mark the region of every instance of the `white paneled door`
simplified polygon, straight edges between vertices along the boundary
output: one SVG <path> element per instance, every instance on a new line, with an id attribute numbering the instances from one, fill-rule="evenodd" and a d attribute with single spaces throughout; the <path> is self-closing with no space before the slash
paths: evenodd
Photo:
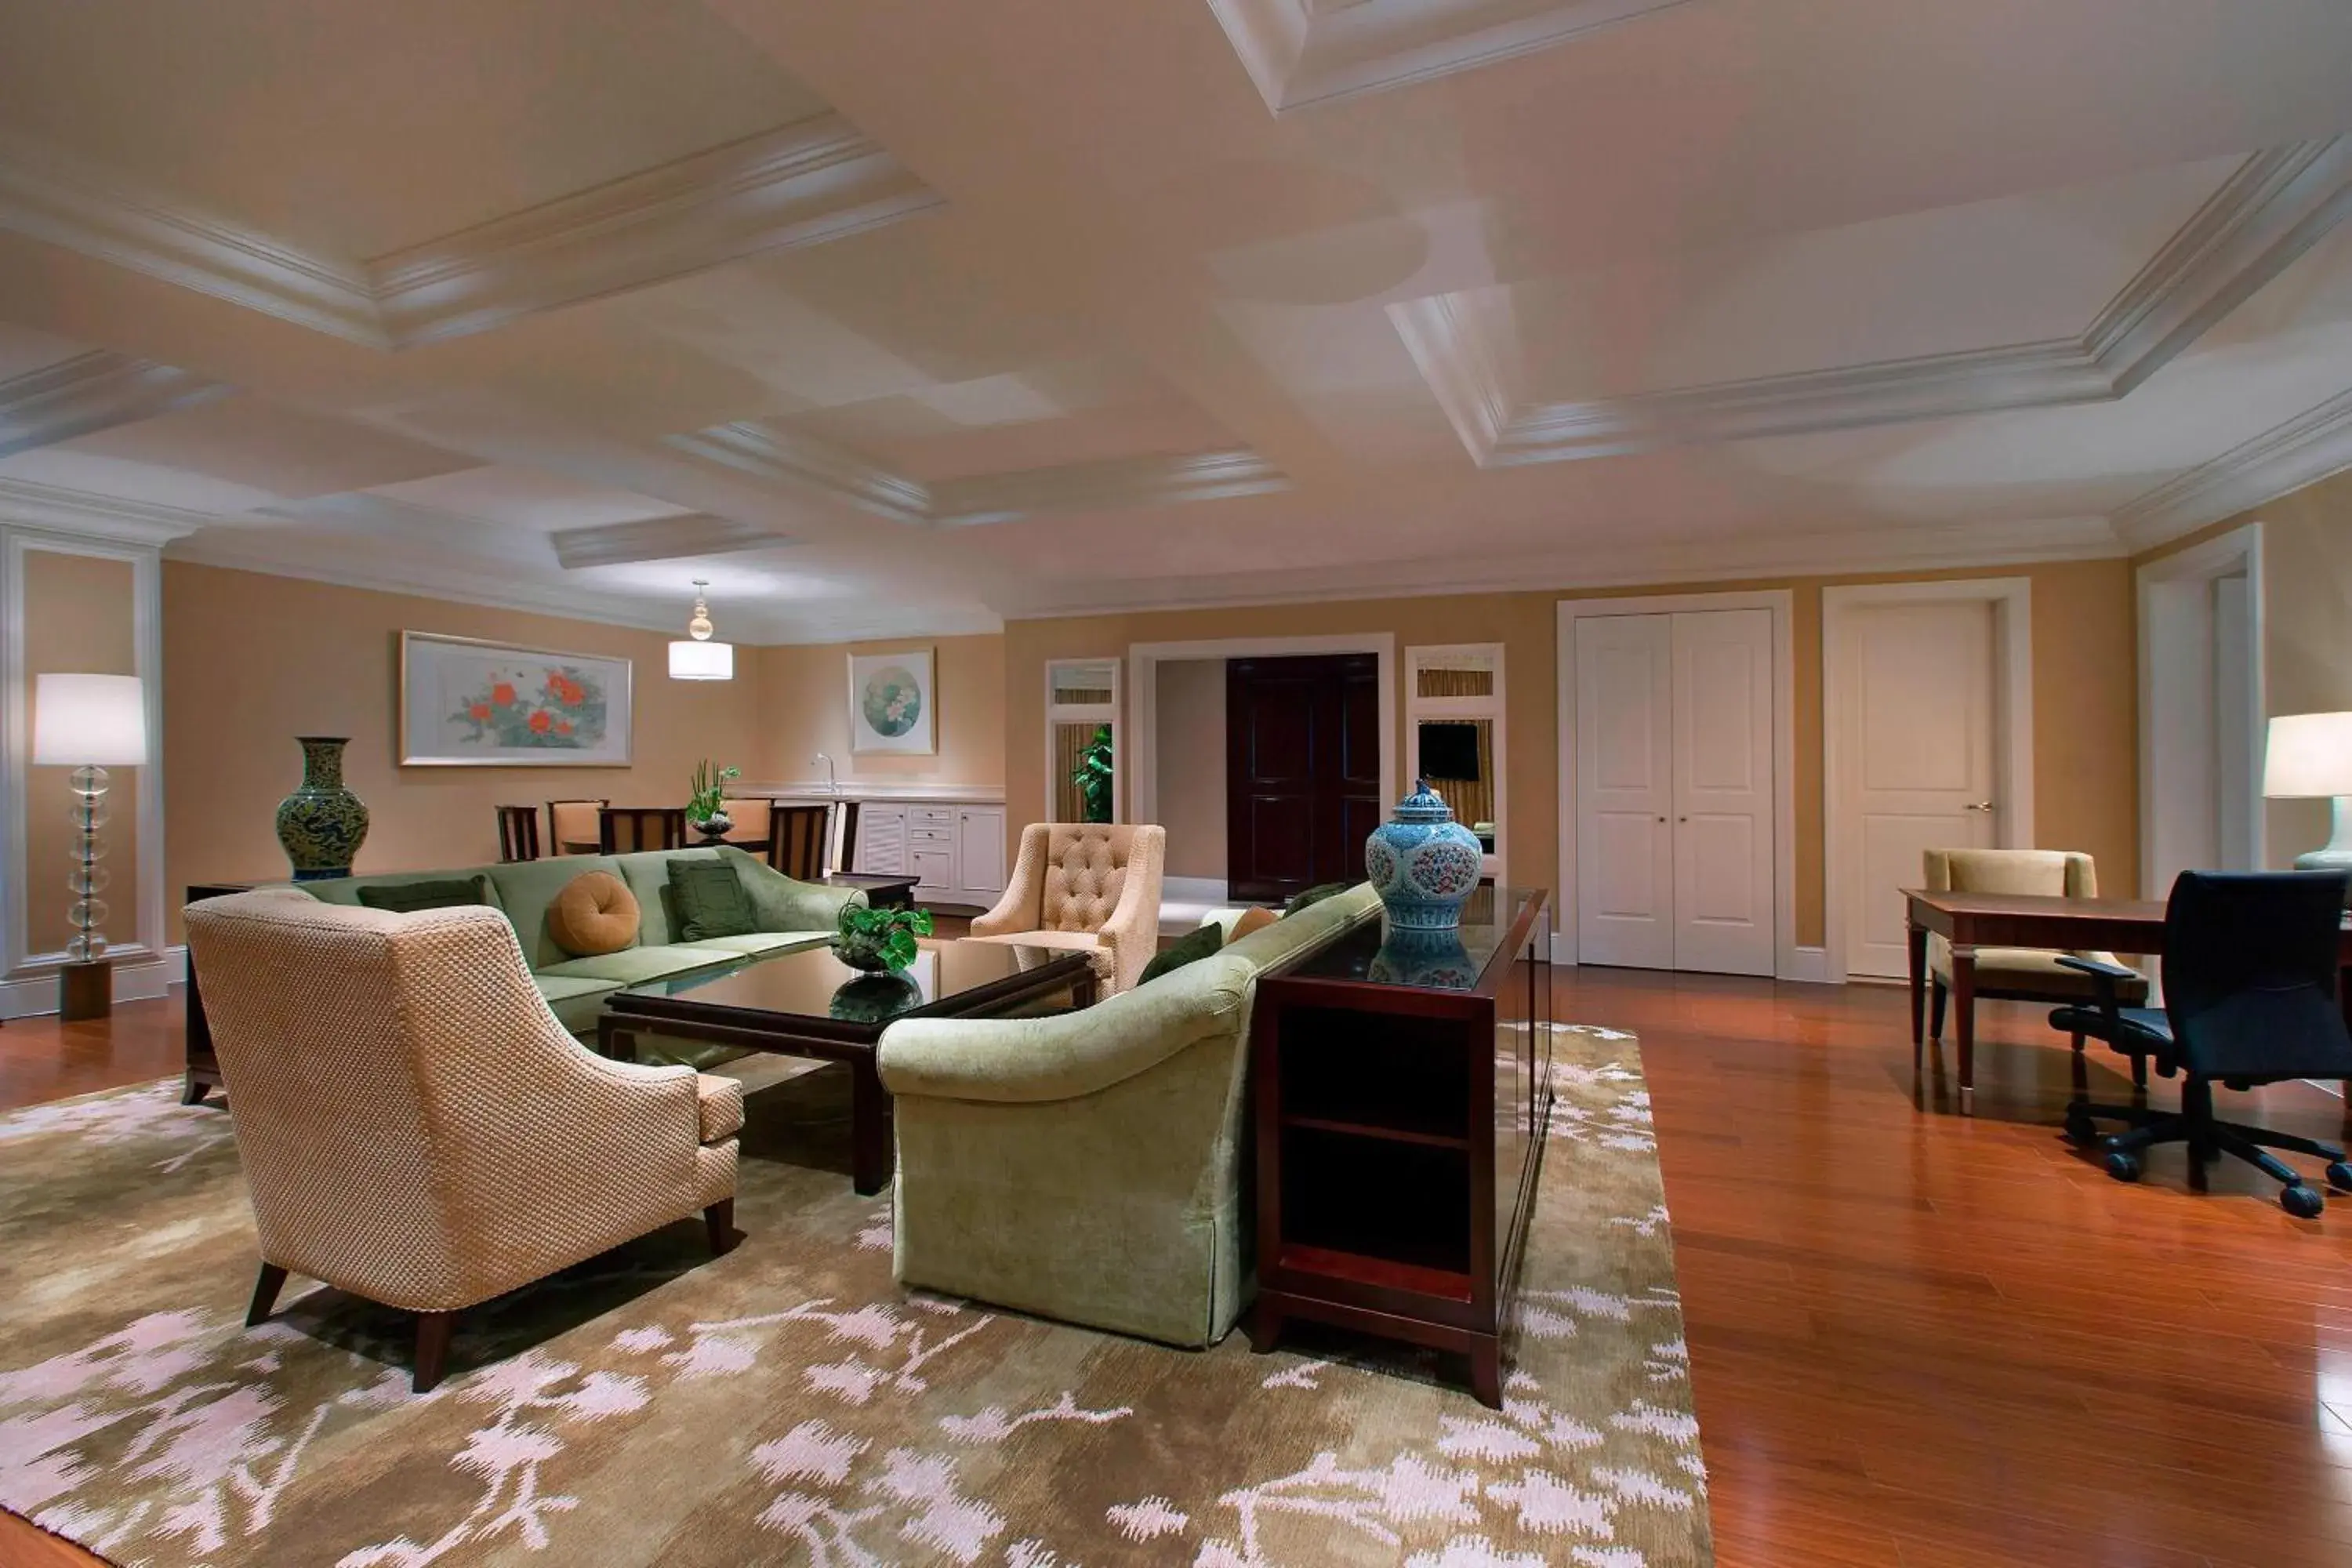
<path id="1" fill-rule="evenodd" d="M 1749 609 L 1675 614 L 1673 620 L 1675 969 L 1769 975 L 1774 971 L 1774 860 L 1771 729 L 1772 632 L 1769 610 Z"/>
<path id="2" fill-rule="evenodd" d="M 1576 872 L 1580 962 L 1599 964 L 1770 975 L 1775 958 L 1774 809 L 1772 781 L 1772 630 L 1770 611 L 1757 609 L 1579 617 L 1576 621 Z"/>
<path id="3" fill-rule="evenodd" d="M 1576 863 L 1579 957 L 1585 963 L 1671 969 L 1675 963 L 1674 855 L 1670 818 L 1674 811 L 1672 700 L 1674 679 L 1671 615 L 1583 617 L 1576 620 Z"/>
<path id="4" fill-rule="evenodd" d="M 1926 848 L 1993 847 L 1998 838 L 1995 607 L 1986 600 L 1895 603 L 1854 609 L 1832 700 L 1841 703 L 1842 814 L 1847 971 L 1856 976 L 1901 977 L 1907 974 L 1905 904 L 1899 889 L 1918 885 Z"/>

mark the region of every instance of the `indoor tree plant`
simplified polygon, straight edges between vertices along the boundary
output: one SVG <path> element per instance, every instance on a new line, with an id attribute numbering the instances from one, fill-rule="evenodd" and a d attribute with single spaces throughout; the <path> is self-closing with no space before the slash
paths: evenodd
<path id="1" fill-rule="evenodd" d="M 853 902 L 842 907 L 830 949 L 840 961 L 854 968 L 879 973 L 899 971 L 910 966 L 918 953 L 917 938 L 932 934 L 933 920 L 929 910 L 912 908 L 877 908 Z"/>
<path id="2" fill-rule="evenodd" d="M 1097 727 L 1091 742 L 1081 751 L 1070 779 L 1081 795 L 1083 822 L 1108 824 L 1112 819 L 1113 802 L 1114 752 L 1111 727 L 1106 723 Z"/>
<path id="3" fill-rule="evenodd" d="M 725 783 L 740 776 L 740 770 L 732 765 L 716 769 L 708 759 L 698 763 L 690 776 L 690 795 L 685 810 L 688 820 L 707 837 L 716 840 L 731 830 L 733 824 L 722 810 Z"/>

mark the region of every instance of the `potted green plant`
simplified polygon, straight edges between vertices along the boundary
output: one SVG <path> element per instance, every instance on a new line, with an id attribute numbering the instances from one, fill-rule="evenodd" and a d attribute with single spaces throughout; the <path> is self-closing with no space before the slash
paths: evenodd
<path id="1" fill-rule="evenodd" d="M 716 842 L 732 829 L 733 823 L 723 812 L 725 783 L 740 777 L 740 770 L 732 765 L 716 769 L 708 759 L 698 763 L 690 776 L 690 793 L 685 814 L 688 821 L 708 838 Z"/>
<path id="2" fill-rule="evenodd" d="M 919 952 L 917 938 L 932 934 L 933 919 L 927 910 L 902 908 L 876 908 L 850 902 L 841 909 L 830 950 L 845 964 L 874 973 L 893 973 L 909 967 Z"/>
<path id="3" fill-rule="evenodd" d="M 1070 780 L 1080 794 L 1084 822 L 1109 824 L 1113 816 L 1114 749 L 1111 728 L 1106 723 L 1097 727 L 1090 742 L 1080 752 Z"/>

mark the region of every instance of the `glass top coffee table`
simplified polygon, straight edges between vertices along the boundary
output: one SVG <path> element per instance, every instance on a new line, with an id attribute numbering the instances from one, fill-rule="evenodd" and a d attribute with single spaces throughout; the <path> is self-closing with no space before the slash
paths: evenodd
<path id="1" fill-rule="evenodd" d="M 653 1034 L 848 1064 L 852 1077 L 853 1184 L 859 1194 L 877 1193 L 890 1179 L 894 1144 L 890 1100 L 876 1071 L 875 1047 L 885 1027 L 901 1018 L 997 1016 L 1064 994 L 1081 1008 L 1096 1001 L 1096 975 L 1084 952 L 1025 948 L 998 942 L 923 940 L 914 964 L 898 975 L 870 975 L 840 963 L 825 946 L 629 986 L 607 998 L 598 1024 L 598 1049 L 614 1059 L 634 1059 L 635 1036 Z"/>

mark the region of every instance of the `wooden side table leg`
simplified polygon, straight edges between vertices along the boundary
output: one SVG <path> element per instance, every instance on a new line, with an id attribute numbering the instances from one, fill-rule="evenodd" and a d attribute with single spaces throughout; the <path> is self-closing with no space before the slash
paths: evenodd
<path id="1" fill-rule="evenodd" d="M 1973 945 L 1953 944 L 1952 994 L 1957 1047 L 1959 1113 L 1964 1116 L 1973 1116 L 1973 1040 L 1975 990 L 1975 950 Z"/>
<path id="2" fill-rule="evenodd" d="M 1285 1321 L 1284 1314 L 1261 1295 L 1252 1306 L 1247 1319 L 1245 1331 L 1253 1352 L 1261 1354 L 1271 1352 L 1279 1340 Z"/>
<path id="3" fill-rule="evenodd" d="M 1907 923 L 1906 939 L 1908 959 L 1910 1027 L 1914 1053 L 1915 1071 L 1918 1064 L 1924 1038 L 1923 1012 L 1926 973 L 1927 931 L 1913 920 Z"/>
<path id="4" fill-rule="evenodd" d="M 1502 1408 L 1502 1380 L 1500 1346 L 1498 1339 L 1481 1339 L 1470 1353 L 1473 1394 L 1482 1405 L 1494 1409 Z"/>

